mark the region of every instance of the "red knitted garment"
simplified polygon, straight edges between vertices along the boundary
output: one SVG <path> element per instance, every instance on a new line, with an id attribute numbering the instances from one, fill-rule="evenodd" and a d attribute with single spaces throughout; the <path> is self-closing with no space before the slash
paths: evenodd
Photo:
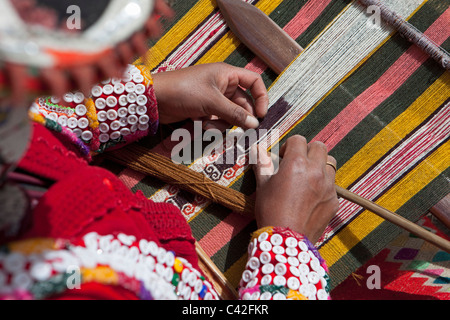
<path id="1" fill-rule="evenodd" d="M 170 204 L 154 202 L 145 198 L 142 193 L 133 194 L 115 175 L 102 168 L 91 166 L 77 154 L 76 150 L 64 145 L 53 133 L 41 125 L 35 123 L 32 142 L 29 149 L 19 165 L 22 169 L 55 182 L 42 198 L 32 213 L 32 222 L 24 237 L 45 237 L 69 239 L 75 243 L 82 240 L 83 235 L 93 231 L 101 235 L 124 233 L 142 239 L 152 240 L 166 249 L 187 260 L 198 269 L 197 259 L 194 242 L 189 225 L 176 207 Z M 103 285 L 90 284 L 59 298 L 98 298 L 105 299 L 130 298 L 130 292 L 113 290 Z"/>

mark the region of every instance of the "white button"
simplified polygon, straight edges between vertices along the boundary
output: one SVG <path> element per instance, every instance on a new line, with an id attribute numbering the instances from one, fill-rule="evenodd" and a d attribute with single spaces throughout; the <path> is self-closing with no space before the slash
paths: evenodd
<path id="1" fill-rule="evenodd" d="M 144 94 L 146 89 L 145 85 L 144 85 L 140 83 L 135 86 L 135 90 L 136 94 L 141 95 L 139 94 Z"/>
<path id="2" fill-rule="evenodd" d="M 100 121 L 106 121 L 107 119 L 107 115 L 106 111 L 99 111 L 97 114 L 97 119 Z"/>
<path id="3" fill-rule="evenodd" d="M 100 123 L 99 128 L 100 132 L 104 133 L 108 133 L 110 128 L 109 129 L 109 125 L 106 123 Z"/>
<path id="4" fill-rule="evenodd" d="M 133 75 L 133 81 L 136 83 L 142 83 L 144 80 L 144 78 L 142 74 L 137 74 Z"/>
<path id="5" fill-rule="evenodd" d="M 108 78 L 102 81 L 100 82 L 103 84 L 107 84 L 111 82 L 111 78 Z"/>
<path id="6" fill-rule="evenodd" d="M 117 98 L 114 96 L 109 96 L 108 98 L 107 96 L 106 102 L 107 106 L 113 108 L 111 107 L 115 107 L 117 104 Z"/>
<path id="7" fill-rule="evenodd" d="M 57 104 L 61 101 L 60 100 L 58 97 L 52 96 L 51 99 L 50 99 L 53 104 Z"/>
<path id="8" fill-rule="evenodd" d="M 91 131 L 85 130 L 87 131 L 83 131 L 81 135 L 81 138 L 86 141 L 90 141 L 88 140 L 92 139 L 93 135 Z"/>
<path id="9" fill-rule="evenodd" d="M 258 300 L 260 298 L 261 294 L 259 291 L 256 291 L 252 293 L 250 299 L 253 300 Z"/>
<path id="10" fill-rule="evenodd" d="M 97 97 L 101 96 L 102 92 L 102 88 L 101 87 L 97 85 L 98 86 L 94 86 L 91 90 L 91 93 L 93 97 Z"/>
<path id="11" fill-rule="evenodd" d="M 77 127 L 78 123 L 77 119 L 73 117 L 72 117 L 68 119 L 67 123 L 68 127 L 73 129 Z"/>
<path id="12" fill-rule="evenodd" d="M 123 136 L 126 136 L 130 134 L 131 134 L 131 132 L 129 128 L 123 128 L 120 130 L 120 134 Z"/>
<path id="13" fill-rule="evenodd" d="M 56 122 L 58 118 L 58 114 L 54 112 L 51 112 L 48 116 L 48 118 Z"/>
<path id="14" fill-rule="evenodd" d="M 316 269 L 316 271 L 320 277 L 324 277 L 326 273 L 325 269 L 321 266 L 320 265 L 317 271 Z"/>
<path id="15" fill-rule="evenodd" d="M 273 296 L 273 300 L 286 300 L 286 296 L 283 294 L 279 292 L 275 293 Z"/>
<path id="16" fill-rule="evenodd" d="M 89 120 L 87 118 L 81 117 L 83 118 L 79 118 L 77 122 L 79 128 L 83 129 L 87 128 L 89 124 Z"/>
<path id="17" fill-rule="evenodd" d="M 248 264 L 249 267 L 254 270 L 259 268 L 260 264 L 260 262 L 258 258 L 254 257 L 253 257 L 249 259 Z"/>
<path id="18" fill-rule="evenodd" d="M 298 267 L 298 269 L 301 275 L 305 275 L 305 277 L 308 273 L 309 275 L 310 270 L 309 266 L 307 264 L 303 263 L 301 263 Z"/>
<path id="19" fill-rule="evenodd" d="M 275 254 L 283 254 L 285 253 L 285 249 L 283 247 L 279 246 L 274 246 L 272 250 Z"/>
<path id="20" fill-rule="evenodd" d="M 67 127 L 67 123 L 68 117 L 64 115 L 60 115 L 62 116 L 59 116 L 57 121 L 60 125 L 65 127 L 66 125 Z"/>
<path id="21" fill-rule="evenodd" d="M 270 263 L 267 263 L 266 265 L 265 263 L 261 269 L 261 272 L 265 274 L 269 274 L 273 272 L 274 270 L 274 265 Z"/>
<path id="22" fill-rule="evenodd" d="M 83 102 L 85 97 L 84 98 L 84 94 L 80 92 L 76 92 L 73 97 L 73 102 L 78 103 L 78 104 Z"/>
<path id="23" fill-rule="evenodd" d="M 136 239 L 136 237 L 131 235 L 130 236 L 123 233 L 119 233 L 117 236 L 118 240 L 125 245 L 130 246 L 131 246 Z"/>
<path id="24" fill-rule="evenodd" d="M 111 83 L 114 85 L 115 85 L 121 82 L 121 79 L 119 78 L 114 77 L 111 79 Z"/>
<path id="25" fill-rule="evenodd" d="M 287 268 L 285 264 L 281 263 L 279 263 L 275 265 L 275 272 L 276 274 L 281 276 L 285 274 L 287 272 Z"/>
<path id="26" fill-rule="evenodd" d="M 320 263 L 318 259 L 314 257 L 314 258 L 311 259 L 310 264 L 311 269 L 317 272 L 318 270 L 319 272 L 321 265 L 320 267 Z"/>
<path id="27" fill-rule="evenodd" d="M 310 283 L 315 284 L 319 283 L 320 279 L 319 275 L 315 271 L 311 271 L 307 276 Z"/>
<path id="28" fill-rule="evenodd" d="M 128 106 L 128 110 L 129 114 L 133 115 L 137 113 L 137 105 L 135 104 L 131 104 Z"/>
<path id="29" fill-rule="evenodd" d="M 133 93 L 128 93 L 127 96 L 127 101 L 130 103 L 135 103 L 137 98 L 137 95 L 136 94 L 132 92 Z"/>
<path id="30" fill-rule="evenodd" d="M 298 258 L 301 263 L 308 263 L 310 260 L 310 255 L 306 252 L 302 251 L 302 252 L 298 254 Z"/>
<path id="31" fill-rule="evenodd" d="M 116 131 L 112 132 L 110 135 L 110 139 L 114 140 L 119 139 L 121 135 L 120 136 L 120 132 Z"/>
<path id="32" fill-rule="evenodd" d="M 64 93 L 63 100 L 68 103 L 74 102 L 73 101 L 73 94 L 71 93 L 66 93 L 65 95 Z"/>
<path id="33" fill-rule="evenodd" d="M 121 117 L 119 120 L 120 123 L 122 127 L 124 127 L 128 125 L 128 119 L 125 115 L 125 117 Z"/>
<path id="34" fill-rule="evenodd" d="M 266 275 L 264 275 L 261 279 L 261 285 L 269 285 L 272 281 L 272 276 L 268 274 Z"/>
<path id="35" fill-rule="evenodd" d="M 126 83 L 130 81 L 132 81 L 132 75 L 130 73 L 126 72 L 122 77 L 122 81 Z"/>
<path id="36" fill-rule="evenodd" d="M 36 262 L 31 266 L 30 271 L 30 275 L 35 279 L 39 281 L 44 281 L 48 279 L 51 275 L 52 273 L 52 269 L 50 264 L 43 262 Z"/>
<path id="37" fill-rule="evenodd" d="M 124 117 L 128 115 L 128 109 L 126 107 L 122 107 L 117 110 L 119 118 L 120 117 Z"/>
<path id="38" fill-rule="evenodd" d="M 272 294 L 269 292 L 265 292 L 261 294 L 260 299 L 261 300 L 270 300 L 272 298 Z"/>
<path id="39" fill-rule="evenodd" d="M 129 117 L 128 115 L 128 123 L 132 125 L 137 123 L 138 121 L 138 117 L 134 115 L 130 115 Z"/>
<path id="40" fill-rule="evenodd" d="M 95 101 L 95 105 L 97 109 L 104 109 L 106 106 L 106 100 L 103 98 L 97 98 Z"/>
<path id="41" fill-rule="evenodd" d="M 111 121 L 110 126 L 111 130 L 116 131 L 116 130 L 120 130 L 121 126 L 121 123 L 118 121 L 116 120 L 112 122 Z"/>
<path id="42" fill-rule="evenodd" d="M 268 239 L 269 235 L 267 232 L 265 232 L 261 233 L 258 237 L 258 241 L 261 242 L 262 242 Z"/>
<path id="43" fill-rule="evenodd" d="M 149 116 L 147 115 L 141 115 L 139 118 L 139 123 L 142 124 L 148 124 L 149 120 Z"/>
<path id="44" fill-rule="evenodd" d="M 133 133 L 137 131 L 138 129 L 138 125 L 137 124 L 133 124 L 130 128 L 130 131 Z"/>
<path id="45" fill-rule="evenodd" d="M 115 94 L 119 94 L 119 95 L 123 93 L 124 93 L 125 89 L 125 86 L 121 83 L 119 82 L 114 85 L 114 92 Z"/>
<path id="46" fill-rule="evenodd" d="M 121 95 L 118 100 L 120 106 L 126 106 L 128 104 L 128 100 L 126 95 Z"/>
<path id="47" fill-rule="evenodd" d="M 290 277 L 287 281 L 287 286 L 292 290 L 298 290 L 300 286 L 300 281 L 295 277 Z"/>
<path id="48" fill-rule="evenodd" d="M 82 131 L 82 130 L 78 128 L 74 128 L 76 129 L 73 129 L 73 133 L 79 138 L 81 137 Z"/>
<path id="49" fill-rule="evenodd" d="M 328 295 L 324 289 L 319 289 L 317 292 L 317 298 L 320 300 L 328 300 Z"/>
<path id="50" fill-rule="evenodd" d="M 131 75 L 140 74 L 141 71 L 136 66 L 132 65 L 129 65 L 131 66 L 129 71 Z"/>
<path id="51" fill-rule="evenodd" d="M 25 289 L 26 289 L 33 284 L 31 283 L 33 282 L 31 278 L 27 273 L 23 272 L 16 274 L 12 277 L 11 283 L 14 288 Z"/>
<path id="52" fill-rule="evenodd" d="M 308 297 L 310 293 L 309 289 L 308 284 L 302 284 L 301 286 L 300 284 L 299 290 L 300 294 L 301 294 L 306 297 Z"/>
<path id="53" fill-rule="evenodd" d="M 299 271 L 296 267 L 292 266 L 289 269 L 292 274 L 293 275 L 297 277 L 301 276 L 300 275 L 300 272 Z"/>
<path id="54" fill-rule="evenodd" d="M 144 95 L 139 95 L 138 97 L 137 95 L 136 101 L 138 105 L 143 106 L 147 104 L 148 100 L 146 96 Z"/>
<path id="55" fill-rule="evenodd" d="M 285 241 L 286 246 L 289 247 L 296 247 L 298 243 L 297 239 L 296 239 L 293 237 L 288 237 Z"/>
<path id="56" fill-rule="evenodd" d="M 297 256 L 298 252 L 297 248 L 293 247 L 287 247 L 286 250 L 286 254 L 289 256 Z"/>
<path id="57" fill-rule="evenodd" d="M 81 104 L 77 105 L 75 109 L 75 113 L 79 116 L 84 116 L 86 114 L 87 110 L 86 106 Z"/>
<path id="58" fill-rule="evenodd" d="M 12 253 L 7 255 L 5 259 L 3 261 L 3 266 L 5 270 L 12 273 L 16 273 L 22 271 L 22 269 L 24 269 L 26 262 L 26 258 L 22 254 L 16 253 Z"/>
<path id="59" fill-rule="evenodd" d="M 260 258 L 261 263 L 266 264 L 270 262 L 271 262 L 272 257 L 271 256 L 269 252 L 262 252 L 260 255 L 259 260 Z"/>
<path id="60" fill-rule="evenodd" d="M 166 266 L 171 267 L 174 265 L 175 259 L 175 255 L 172 253 L 174 252 L 168 251 L 166 254 L 164 261 L 164 264 L 165 262 Z"/>
<path id="61" fill-rule="evenodd" d="M 125 85 L 125 89 L 128 93 L 135 92 L 135 84 L 132 82 L 127 82 Z"/>
<path id="62" fill-rule="evenodd" d="M 302 274 L 299 276 L 299 278 L 301 283 L 304 284 L 309 284 L 309 280 L 308 280 L 307 276 L 306 276 Z"/>
<path id="63" fill-rule="evenodd" d="M 104 86 L 103 89 L 103 93 L 106 95 L 111 95 L 114 91 L 114 87 L 110 84 L 108 84 Z"/>
<path id="64" fill-rule="evenodd" d="M 298 267 L 300 263 L 297 257 L 289 257 L 288 256 L 287 261 L 291 266 Z"/>
<path id="65" fill-rule="evenodd" d="M 246 288 L 248 288 L 255 287 L 258 283 L 258 278 L 252 278 L 252 280 L 247 284 Z"/>
<path id="66" fill-rule="evenodd" d="M 283 240 L 282 236 L 278 234 L 273 234 L 271 237 L 270 242 L 275 246 L 280 246 L 282 244 Z"/>
<path id="67" fill-rule="evenodd" d="M 107 118 L 110 120 L 115 120 L 117 117 L 117 111 L 113 109 L 111 109 L 107 111 Z"/>
<path id="68" fill-rule="evenodd" d="M 149 127 L 148 123 L 142 124 L 140 123 L 138 126 L 138 128 L 139 130 L 144 131 L 148 129 Z"/>
<path id="69" fill-rule="evenodd" d="M 312 296 L 314 296 L 314 298 L 317 292 L 317 289 L 314 284 L 308 284 L 308 286 L 310 294 L 308 297 L 309 299 Z"/>
<path id="70" fill-rule="evenodd" d="M 99 140 L 101 143 L 105 143 L 109 141 L 110 137 L 109 138 L 109 134 L 105 133 L 103 133 L 99 135 Z"/>
<path id="71" fill-rule="evenodd" d="M 298 242 L 298 247 L 299 247 L 301 251 L 308 251 L 309 249 L 305 242 L 301 241 Z"/>
<path id="72" fill-rule="evenodd" d="M 245 270 L 242 275 L 242 279 L 246 282 L 249 282 L 252 278 L 252 272 L 248 270 Z"/>
<path id="73" fill-rule="evenodd" d="M 265 252 L 271 251 L 272 247 L 272 245 L 269 241 L 265 240 L 259 243 L 259 248 L 263 251 L 267 251 Z"/>
<path id="74" fill-rule="evenodd" d="M 286 257 L 282 255 L 276 255 L 275 258 L 278 262 L 282 263 L 286 263 L 287 261 Z"/>
<path id="75" fill-rule="evenodd" d="M 143 105 L 142 105 L 135 107 L 136 113 L 139 115 L 145 115 L 147 111 L 147 107 Z"/>

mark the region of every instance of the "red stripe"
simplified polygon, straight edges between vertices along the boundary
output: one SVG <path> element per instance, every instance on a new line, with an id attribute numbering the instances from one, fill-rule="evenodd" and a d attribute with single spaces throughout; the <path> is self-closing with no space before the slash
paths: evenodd
<path id="1" fill-rule="evenodd" d="M 398 89 L 429 57 L 420 49 L 416 46 L 412 45 L 376 82 L 356 98 L 329 123 L 312 141 L 321 141 L 325 143 L 329 150 L 333 149 L 355 126 Z M 448 27 L 448 22 L 450 19 L 450 9 L 448 9 L 426 30 L 425 35 L 432 39 L 436 44 L 440 45 L 449 37 L 450 31 Z"/>

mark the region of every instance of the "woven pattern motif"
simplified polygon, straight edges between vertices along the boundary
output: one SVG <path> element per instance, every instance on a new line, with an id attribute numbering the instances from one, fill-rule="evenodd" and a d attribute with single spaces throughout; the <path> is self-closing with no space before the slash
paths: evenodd
<path id="1" fill-rule="evenodd" d="M 293 64 L 279 78 L 241 44 L 225 25 L 218 10 L 211 1 L 190 1 L 176 2 L 177 20 L 168 26 L 164 36 L 157 42 L 152 44 L 148 61 L 136 61 L 145 64 L 154 72 L 177 69 L 195 64 L 222 61 L 261 73 L 266 85 L 270 88 L 271 106 L 269 111 L 284 119 L 272 117 L 266 127 L 280 129 L 284 135 L 280 142 L 295 134 L 302 134 L 309 140 L 319 140 L 326 143 L 330 152 L 338 161 L 337 184 L 356 192 L 414 221 L 445 195 L 448 185 L 448 155 L 450 75 L 419 49 L 384 25 L 374 34 L 365 31 L 364 21 L 367 17 L 362 6 L 347 0 L 250 1 L 267 14 L 300 44 L 305 50 Z M 245 247 L 256 226 L 253 221 L 203 199 L 125 168 L 106 163 L 133 191 L 141 190 L 147 197 L 176 204 L 189 221 L 195 237 L 217 265 L 236 287 L 247 259 Z M 338 217 L 333 220 L 320 243 L 320 252 L 327 262 L 333 287 L 342 281 L 365 262 L 381 250 L 399 232 L 397 228 L 370 213 L 342 200 Z M 448 50 L 449 29 L 445 27 L 449 19 L 449 1 L 428 0 L 424 1 L 406 1 L 396 5 L 394 1 L 386 1 L 435 42 Z M 250 195 L 254 193 L 254 180 L 244 161 L 237 161 L 235 165 L 222 169 L 218 182 Z M 349 37 L 331 48 L 336 53 L 311 66 L 320 51 L 320 46 L 329 41 L 334 33 L 339 34 L 344 22 L 351 22 L 355 29 L 345 35 Z M 171 128 L 161 128 L 159 136 L 139 143 L 161 154 L 170 156 L 170 149 L 177 143 L 170 141 Z M 214 159 L 203 159 L 190 166 L 194 170 L 203 171 Z M 368 49 L 358 47 L 359 42 L 372 46 Z M 184 128 L 193 130 L 192 123 L 185 123 Z M 357 52 L 354 57 L 346 57 L 347 52 Z M 305 87 L 295 85 L 305 79 Z M 345 44 L 345 48 L 337 48 L 338 44 Z M 303 78 L 295 78 L 301 72 Z M 330 64 L 337 57 L 343 57 Z"/>

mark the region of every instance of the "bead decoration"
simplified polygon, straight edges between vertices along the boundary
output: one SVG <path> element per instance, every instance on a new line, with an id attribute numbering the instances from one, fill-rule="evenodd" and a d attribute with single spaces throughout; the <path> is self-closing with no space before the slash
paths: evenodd
<path id="1" fill-rule="evenodd" d="M 130 142 L 138 139 L 149 132 L 154 133 L 158 124 L 158 117 L 151 76 L 147 69 L 141 66 L 129 65 L 121 78 L 106 79 L 92 88 L 90 97 L 86 97 L 80 92 L 70 92 L 65 94 L 61 100 L 55 97 L 38 98 L 29 109 L 31 113 L 43 115 L 46 120 L 51 120 L 68 129 L 68 133 L 73 135 L 93 151 L 101 151 L 122 142 Z M 106 123 L 107 127 L 101 125 Z"/>
<path id="2" fill-rule="evenodd" d="M 287 232 L 278 232 L 282 228 L 266 228 L 257 232 L 248 247 L 249 258 L 240 283 L 240 292 L 243 299 L 257 299 L 266 300 L 295 299 L 326 300 L 330 299 L 327 270 L 326 264 L 312 244 L 304 237 L 291 231 Z"/>
<path id="3" fill-rule="evenodd" d="M 101 236 L 93 232 L 84 236 L 81 244 L 75 245 L 64 240 L 46 241 L 46 250 L 40 250 L 43 239 L 27 239 L 26 243 L 14 242 L 0 249 L 0 299 L 12 299 L 31 298 L 42 299 L 68 290 L 68 280 L 74 267 L 78 267 L 80 271 L 81 283 L 94 281 L 107 285 L 114 285 L 121 286 L 133 291 L 140 299 L 190 299 L 201 300 L 220 299 L 210 283 L 184 258 L 176 257 L 174 253 L 158 246 L 155 242 L 142 239 L 137 241 L 135 237 L 124 234 Z"/>

